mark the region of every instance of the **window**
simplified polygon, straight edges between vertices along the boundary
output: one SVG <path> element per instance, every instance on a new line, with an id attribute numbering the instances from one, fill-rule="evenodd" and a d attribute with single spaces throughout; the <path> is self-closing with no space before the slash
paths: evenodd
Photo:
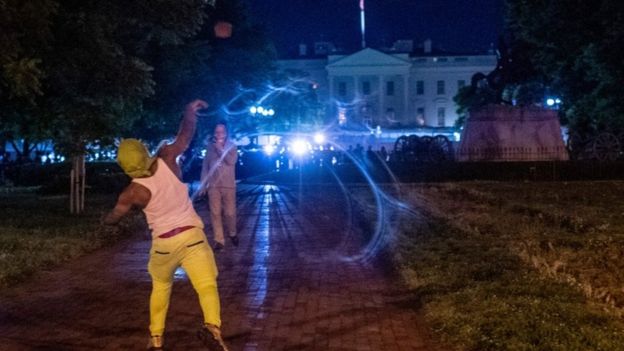
<path id="1" fill-rule="evenodd" d="M 424 95 L 424 81 L 420 80 L 416 82 L 416 91 L 417 95 Z"/>
<path id="2" fill-rule="evenodd" d="M 386 95 L 389 96 L 394 96 L 395 92 L 395 86 L 393 81 L 390 81 L 386 82 Z"/>
<path id="3" fill-rule="evenodd" d="M 346 83 L 344 82 L 340 82 L 338 88 L 338 92 L 339 96 L 343 96 L 342 97 L 346 96 Z"/>
<path id="4" fill-rule="evenodd" d="M 445 108 L 443 107 L 439 107 L 438 110 L 438 126 L 445 126 Z"/>
<path id="5" fill-rule="evenodd" d="M 370 82 L 368 81 L 364 81 L 362 84 L 362 94 L 365 95 L 370 95 Z"/>
<path id="6" fill-rule="evenodd" d="M 466 85 L 466 81 L 464 80 L 458 80 L 457 83 L 457 89 L 458 91 L 462 89 Z"/>
<path id="7" fill-rule="evenodd" d="M 424 125 L 425 123 L 425 108 L 423 107 L 418 107 L 417 110 L 416 118 L 418 126 L 419 125 Z"/>
<path id="8" fill-rule="evenodd" d="M 441 80 L 437 81 L 437 94 L 440 95 L 444 95 L 445 93 L 445 81 Z"/>

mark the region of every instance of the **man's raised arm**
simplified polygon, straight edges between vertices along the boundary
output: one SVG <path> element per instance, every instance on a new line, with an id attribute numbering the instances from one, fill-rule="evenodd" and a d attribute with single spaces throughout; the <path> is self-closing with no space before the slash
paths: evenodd
<path id="1" fill-rule="evenodd" d="M 202 100 L 195 100 L 187 105 L 185 109 L 184 114 L 177 136 L 173 143 L 163 146 L 159 152 L 159 156 L 175 159 L 185 151 L 189 146 L 195 133 L 197 121 L 197 111 L 207 108 L 208 104 Z"/>

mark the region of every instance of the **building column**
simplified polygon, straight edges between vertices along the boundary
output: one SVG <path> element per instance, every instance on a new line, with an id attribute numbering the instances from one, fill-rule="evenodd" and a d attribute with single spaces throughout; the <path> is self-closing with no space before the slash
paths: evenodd
<path id="1" fill-rule="evenodd" d="M 384 90 L 384 80 L 382 75 L 378 75 L 379 87 L 379 95 L 378 93 L 379 98 L 378 101 L 379 105 L 376 123 L 374 119 L 371 127 L 374 128 L 378 125 L 381 125 L 384 120 L 386 115 L 384 100 L 385 93 Z"/>
<path id="2" fill-rule="evenodd" d="M 329 104 L 326 109 L 334 122 L 337 121 L 333 118 L 336 118 L 338 110 L 334 102 L 336 100 L 334 97 L 334 77 L 331 75 L 329 75 L 329 88 L 328 90 L 329 94 L 328 98 Z M 327 115 L 326 118 L 327 120 Z"/>
<path id="3" fill-rule="evenodd" d="M 405 123 L 409 122 L 410 111 L 409 100 L 409 75 L 404 75 L 403 77 L 404 105 L 404 111 L 403 122 Z"/>

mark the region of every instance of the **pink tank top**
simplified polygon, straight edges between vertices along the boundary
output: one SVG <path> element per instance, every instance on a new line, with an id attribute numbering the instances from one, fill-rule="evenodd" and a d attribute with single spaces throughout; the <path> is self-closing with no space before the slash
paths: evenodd
<path id="1" fill-rule="evenodd" d="M 146 178 L 135 178 L 131 180 L 147 188 L 151 193 L 151 199 L 147 205 L 143 210 L 146 216 L 148 224 L 151 230 L 153 238 L 179 227 L 192 226 L 203 228 L 203 222 L 194 209 L 190 198 L 188 194 L 188 188 L 186 184 L 182 183 L 165 162 L 161 159 L 157 157 L 158 167 L 154 175 Z"/>

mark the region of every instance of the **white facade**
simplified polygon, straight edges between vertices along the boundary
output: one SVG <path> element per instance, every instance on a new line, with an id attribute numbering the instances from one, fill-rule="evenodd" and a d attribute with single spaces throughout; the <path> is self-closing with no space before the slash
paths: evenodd
<path id="1" fill-rule="evenodd" d="M 350 55 L 331 55 L 323 59 L 296 59 L 279 61 L 280 70 L 295 70 L 307 72 L 310 78 L 318 87 L 318 95 L 322 102 L 327 102 L 328 120 L 346 122 L 363 123 L 371 127 L 452 127 L 458 117 L 453 99 L 461 86 L 470 84 L 471 77 L 477 72 L 490 73 L 496 66 L 496 55 L 450 56 L 435 56 L 431 55 L 411 57 L 407 54 L 388 54 L 371 48 L 367 48 Z"/>

